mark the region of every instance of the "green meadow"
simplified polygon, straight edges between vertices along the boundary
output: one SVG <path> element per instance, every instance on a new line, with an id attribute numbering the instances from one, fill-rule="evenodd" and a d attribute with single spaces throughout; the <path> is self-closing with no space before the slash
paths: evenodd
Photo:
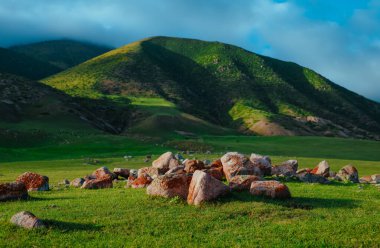
<path id="1" fill-rule="evenodd" d="M 220 157 L 225 151 L 238 151 L 248 154 L 253 152 L 271 155 L 274 164 L 289 159 L 298 159 L 300 168 L 312 167 L 325 158 L 335 172 L 350 162 L 358 168 L 360 176 L 380 173 L 380 143 L 373 141 L 309 137 L 257 137 L 235 136 L 205 136 L 187 139 L 177 138 L 170 142 L 158 140 L 157 143 L 135 138 L 119 136 L 94 135 L 86 138 L 71 139 L 68 144 L 51 144 L 39 146 L 1 148 L 0 182 L 13 181 L 20 174 L 26 171 L 31 171 L 49 176 L 52 190 L 45 192 L 32 192 L 28 201 L 0 202 L 0 246 L 15 247 L 165 247 L 372 247 L 378 247 L 380 242 L 380 188 L 376 186 L 337 182 L 327 185 L 286 182 L 292 193 L 292 199 L 284 201 L 274 200 L 251 196 L 248 192 L 232 193 L 226 197 L 199 207 L 190 206 L 180 199 L 168 199 L 154 198 L 146 195 L 145 189 L 125 189 L 125 182 L 115 183 L 113 189 L 85 190 L 64 187 L 58 183 L 66 178 L 70 180 L 90 174 L 99 166 L 137 168 L 151 165 L 144 162 L 145 155 L 152 154 L 154 159 L 167 150 L 178 151 L 182 148 L 210 150 L 211 154 L 197 152 L 185 157 L 201 159 L 214 159 Z M 9 221 L 12 215 L 23 210 L 30 211 L 45 221 L 47 227 L 40 230 L 25 230 L 11 225 Z M 88 160 L 97 160 L 97 164 L 88 164 Z M 127 160 L 123 158 L 126 154 L 134 157 Z"/>

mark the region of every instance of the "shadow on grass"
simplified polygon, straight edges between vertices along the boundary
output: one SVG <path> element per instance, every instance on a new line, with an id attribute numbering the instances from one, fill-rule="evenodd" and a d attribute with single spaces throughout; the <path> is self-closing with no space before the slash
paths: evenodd
<path id="1" fill-rule="evenodd" d="M 52 229 L 56 229 L 61 231 L 64 232 L 83 231 L 97 231 L 101 230 L 102 226 L 97 225 L 93 224 L 85 224 L 81 223 L 67 222 L 55 220 L 43 220 L 47 227 Z"/>
<path id="2" fill-rule="evenodd" d="M 49 197 L 45 198 L 30 196 L 26 199 L 29 201 L 44 201 L 59 200 L 73 199 L 77 199 L 76 198 L 72 197 Z"/>
<path id="3" fill-rule="evenodd" d="M 358 207 L 360 201 L 351 199 L 331 199 L 311 197 L 293 197 L 289 199 L 273 199 L 264 197 L 254 196 L 247 192 L 232 192 L 229 196 L 220 200 L 220 202 L 234 202 L 238 201 L 243 202 L 261 202 L 285 207 L 289 208 L 309 210 L 316 208 L 346 208 L 350 209 Z"/>

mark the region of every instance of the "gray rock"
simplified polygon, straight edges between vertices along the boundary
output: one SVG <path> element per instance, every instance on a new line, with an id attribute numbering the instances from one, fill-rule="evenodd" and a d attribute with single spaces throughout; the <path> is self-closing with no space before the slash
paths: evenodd
<path id="1" fill-rule="evenodd" d="M 85 179 L 81 178 L 77 178 L 73 180 L 72 180 L 70 184 L 71 186 L 76 187 L 78 188 L 82 186 L 85 181 Z"/>
<path id="2" fill-rule="evenodd" d="M 32 213 L 25 211 L 23 211 L 16 214 L 12 217 L 10 221 L 15 225 L 28 229 L 31 229 L 44 227 L 44 223 L 33 214 Z"/>

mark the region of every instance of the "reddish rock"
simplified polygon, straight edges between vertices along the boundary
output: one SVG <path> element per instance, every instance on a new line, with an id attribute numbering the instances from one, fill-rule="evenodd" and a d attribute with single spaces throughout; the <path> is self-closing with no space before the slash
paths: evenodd
<path id="1" fill-rule="evenodd" d="M 92 173 L 92 176 L 96 178 L 97 179 L 99 179 L 111 177 L 112 179 L 116 178 L 116 175 L 110 171 L 107 167 L 101 167 L 99 168 Z"/>
<path id="2" fill-rule="evenodd" d="M 45 191 L 49 190 L 49 178 L 45 176 L 40 175 L 36 173 L 29 172 L 25 172 L 16 179 L 17 182 L 23 182 L 25 185 L 28 191 Z"/>
<path id="3" fill-rule="evenodd" d="M 223 168 L 223 163 L 222 165 L 221 159 L 218 159 L 214 161 L 210 164 L 210 168 Z"/>
<path id="4" fill-rule="evenodd" d="M 289 160 L 282 163 L 283 164 L 273 166 L 271 170 L 271 174 L 277 176 L 282 175 L 287 177 L 291 177 L 296 175 L 298 167 L 298 161 L 296 160 Z"/>
<path id="5" fill-rule="evenodd" d="M 250 193 L 253 195 L 258 196 L 262 196 L 279 199 L 286 199 L 291 197 L 290 191 L 289 190 L 287 186 L 277 181 L 271 180 L 273 181 L 256 181 L 252 182 L 250 189 Z"/>
<path id="6" fill-rule="evenodd" d="M 271 170 L 272 166 L 271 164 L 271 160 L 268 156 L 264 156 L 257 154 L 252 153 L 250 157 L 250 161 L 257 167 L 261 170 L 264 176 L 270 176 L 271 174 Z"/>
<path id="7" fill-rule="evenodd" d="M 361 177 L 359 180 L 360 183 L 372 183 L 372 177 L 370 176 L 363 176 L 365 177 Z"/>
<path id="8" fill-rule="evenodd" d="M 208 174 L 200 170 L 196 170 L 193 175 L 189 188 L 189 193 L 187 199 L 188 204 L 199 205 L 204 202 L 213 200 L 228 193 L 230 191 L 228 187 L 220 181 L 214 178 Z"/>
<path id="9" fill-rule="evenodd" d="M 75 179 L 71 181 L 70 185 L 77 188 L 81 187 L 85 181 L 85 179 L 81 178 L 75 178 Z"/>
<path id="10" fill-rule="evenodd" d="M 172 152 L 167 152 L 163 154 L 157 159 L 152 162 L 152 167 L 163 170 L 167 170 L 164 173 L 168 170 L 172 168 L 177 167 L 179 164 L 178 160 L 177 160 Z"/>
<path id="11" fill-rule="evenodd" d="M 135 180 L 131 183 L 131 187 L 134 188 L 144 188 L 151 184 L 151 182 L 154 180 L 147 174 L 142 174 Z"/>
<path id="12" fill-rule="evenodd" d="M 114 167 L 113 172 L 116 176 L 117 177 L 121 177 L 126 179 L 128 178 L 130 173 L 129 169 L 125 168 L 115 168 Z"/>
<path id="13" fill-rule="evenodd" d="M 257 181 L 261 180 L 261 178 L 257 176 L 251 175 L 238 175 L 234 177 L 233 177 L 229 183 L 229 186 L 231 190 L 241 191 L 245 190 L 249 190 L 251 185 L 253 181 Z"/>
<path id="14" fill-rule="evenodd" d="M 339 180 L 346 181 L 350 181 L 356 183 L 360 182 L 359 181 L 359 178 L 357 169 L 353 166 L 351 165 L 347 165 L 340 170 L 339 171 L 336 176 Z"/>
<path id="15" fill-rule="evenodd" d="M 380 184 L 380 174 L 375 174 L 371 176 L 372 180 L 372 182 L 376 184 Z"/>
<path id="16" fill-rule="evenodd" d="M 330 166 L 329 166 L 328 162 L 324 160 L 325 161 L 321 161 L 311 172 L 313 174 L 320 175 L 325 177 L 329 177 Z"/>
<path id="17" fill-rule="evenodd" d="M 251 175 L 262 176 L 262 171 L 256 166 L 246 157 L 243 155 L 236 152 L 229 152 L 224 155 L 221 159 L 221 161 L 223 165 L 223 171 L 226 177 L 227 181 L 230 181 L 232 177 L 236 176 L 237 175 Z"/>
<path id="18" fill-rule="evenodd" d="M 215 168 L 211 168 L 205 171 L 205 172 L 209 174 L 213 177 L 221 181 L 224 179 L 223 168 L 221 167 L 222 168 L 217 168 L 213 167 Z"/>
<path id="19" fill-rule="evenodd" d="M 186 167 L 182 166 L 177 166 L 179 167 L 175 167 L 169 170 L 165 173 L 165 175 L 172 174 L 186 174 L 186 171 L 183 169 Z"/>
<path id="20" fill-rule="evenodd" d="M 172 198 L 177 196 L 187 200 L 187 198 L 189 187 L 189 177 L 185 174 L 168 174 L 166 175 L 160 176 L 153 180 L 151 184 L 147 188 L 147 195 L 160 196 L 167 198 Z"/>
<path id="21" fill-rule="evenodd" d="M 199 160 L 188 160 L 183 164 L 185 165 L 185 169 L 184 170 L 188 173 L 193 173 L 197 170 L 200 170 L 205 169 L 205 166 L 203 162 Z"/>
<path id="22" fill-rule="evenodd" d="M 44 227 L 44 223 L 33 214 L 29 212 L 25 211 L 23 211 L 14 215 L 11 219 L 11 223 L 13 223 L 13 224 L 27 229 L 31 229 Z"/>
<path id="23" fill-rule="evenodd" d="M 83 189 L 95 189 L 112 188 L 113 186 L 112 177 L 109 175 L 103 175 L 103 177 L 95 179 L 87 180 L 85 181 L 81 187 Z"/>
<path id="24" fill-rule="evenodd" d="M 150 177 L 155 178 L 160 175 L 163 175 L 169 170 L 165 169 L 161 169 L 153 167 L 143 167 L 138 170 L 138 177 L 139 177 L 144 174 L 148 174 Z"/>
<path id="25" fill-rule="evenodd" d="M 24 183 L 22 182 L 13 182 L 11 183 L 0 183 L 0 201 L 15 200 L 23 199 L 27 199 L 28 197 L 28 192 L 26 187 Z"/>

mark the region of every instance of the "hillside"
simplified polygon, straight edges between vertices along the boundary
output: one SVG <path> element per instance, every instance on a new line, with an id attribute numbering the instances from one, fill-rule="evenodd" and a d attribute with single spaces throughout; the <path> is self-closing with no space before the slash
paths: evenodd
<path id="1" fill-rule="evenodd" d="M 10 49 L 17 52 L 49 64 L 60 69 L 60 71 L 64 70 L 71 67 L 79 64 L 87 60 L 109 51 L 111 48 L 104 46 L 89 43 L 70 40 L 52 40 L 24 45 L 20 45 L 11 47 Z"/>
<path id="2" fill-rule="evenodd" d="M 316 72 L 293 63 L 278 60 L 256 54 L 235 46 L 216 42 L 208 42 L 197 40 L 163 37 L 155 37 L 136 42 L 111 51 L 76 66 L 42 81 L 73 96 L 87 97 L 95 99 L 103 97 L 110 99 L 123 99 L 158 98 L 173 104 L 179 111 L 187 113 L 217 125 L 237 129 L 242 132 L 266 135 L 316 135 L 365 138 L 378 138 L 380 133 L 380 104 L 374 102 L 336 85 Z M 137 110 L 143 112 L 144 119 L 154 115 L 155 111 L 148 113 L 137 106 Z M 134 119 L 132 126 L 141 124 Z"/>
<path id="3" fill-rule="evenodd" d="M 0 48 L 0 72 L 7 73 L 15 74 L 32 79 L 40 79 L 53 74 L 60 72 L 61 70 L 55 66 L 50 64 L 14 51 L 4 48 Z"/>

